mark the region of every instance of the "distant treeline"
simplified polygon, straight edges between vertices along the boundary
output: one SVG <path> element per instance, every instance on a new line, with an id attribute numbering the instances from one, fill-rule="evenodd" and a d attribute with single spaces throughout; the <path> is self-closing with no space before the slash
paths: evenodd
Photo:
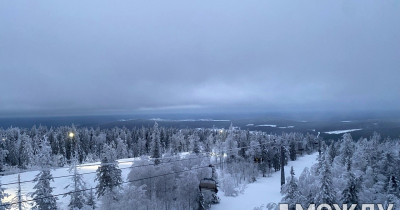
<path id="1" fill-rule="evenodd" d="M 300 153 L 309 153 L 318 147 L 315 136 L 310 134 L 291 133 L 280 135 L 270 135 L 266 133 L 235 129 L 234 127 L 228 129 L 182 129 L 159 127 L 156 122 L 153 128 L 142 127 L 129 129 L 116 127 L 111 129 L 105 129 L 69 126 L 51 127 L 40 126 L 29 129 L 14 127 L 0 130 L 1 143 L 0 148 L 0 169 L 4 171 L 8 168 L 13 167 L 17 167 L 23 169 L 34 168 L 39 165 L 36 156 L 40 150 L 41 142 L 45 140 L 49 142 L 51 149 L 52 166 L 57 167 L 61 167 L 69 164 L 72 156 L 77 153 L 79 163 L 97 161 L 101 160 L 102 149 L 104 144 L 110 145 L 116 152 L 118 159 L 123 158 L 137 157 L 145 155 L 151 155 L 152 147 L 152 139 L 156 134 L 160 140 L 160 154 L 168 153 L 173 154 L 184 152 L 223 152 L 224 149 L 222 144 L 227 141 L 227 137 L 231 138 L 234 143 L 231 147 L 244 147 L 249 146 L 253 143 L 271 142 L 269 146 L 271 148 L 283 142 L 292 146 L 290 148 Z M 260 157 L 263 156 L 270 168 L 275 166 L 273 164 L 274 150 L 250 152 L 248 148 L 243 148 L 237 151 L 240 157 L 247 158 L 251 155 Z M 229 137 L 229 133 L 233 134 Z M 275 168 L 280 169 L 276 165 Z"/>

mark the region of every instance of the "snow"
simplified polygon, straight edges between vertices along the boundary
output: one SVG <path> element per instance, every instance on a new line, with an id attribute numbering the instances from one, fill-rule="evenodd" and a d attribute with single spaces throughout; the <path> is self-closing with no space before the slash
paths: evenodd
<path id="1" fill-rule="evenodd" d="M 245 126 L 254 126 L 254 124 L 248 124 Z"/>
<path id="2" fill-rule="evenodd" d="M 257 125 L 257 127 L 276 127 L 276 125 L 268 124 L 265 124 L 261 125 Z"/>
<path id="3" fill-rule="evenodd" d="M 219 122 L 230 122 L 230 120 L 220 119 L 201 119 L 197 121 L 204 121 Z"/>
<path id="4" fill-rule="evenodd" d="M 224 209 L 250 209 L 273 202 L 279 202 L 281 198 L 280 191 L 280 172 L 272 173 L 272 177 L 263 178 L 261 177 L 254 183 L 249 184 L 242 194 L 236 197 L 225 197 L 221 191 L 220 192 L 221 203 L 212 207 L 213 210 Z M 71 177 L 56 178 L 56 177 L 70 175 L 67 168 L 59 168 L 51 171 L 54 178 L 55 176 L 54 182 L 50 182 L 53 188 L 54 186 L 53 195 L 69 192 L 64 187 L 71 183 Z M 83 164 L 79 165 L 78 169 L 86 183 L 86 188 L 96 187 L 95 177 L 97 169 L 101 162 L 95 162 L 97 163 Z M 313 154 L 302 157 L 299 157 L 297 161 L 288 163 L 290 164 L 285 167 L 286 174 L 290 171 L 290 167 L 294 166 L 297 176 L 305 167 L 309 167 L 316 162 L 317 154 Z M 120 169 L 122 170 L 122 179 L 126 180 L 131 165 L 136 158 L 118 159 Z M 18 184 L 2 186 L 6 188 L 5 192 L 11 195 L 3 200 L 8 203 L 16 196 Z M 26 194 L 33 192 L 34 182 L 21 183 L 22 192 L 24 200 L 32 198 Z M 35 176 L 40 171 L 31 171 L 27 172 L 21 173 L 21 182 L 33 180 Z M 2 184 L 17 182 L 17 174 L 13 174 L 0 177 Z M 69 202 L 70 197 L 58 196 L 57 205 L 62 209 L 66 209 Z M 184 157 L 188 154 L 184 153 L 180 157 Z"/>
<path id="5" fill-rule="evenodd" d="M 323 133 L 330 134 L 342 134 L 356 131 L 363 130 L 361 129 L 350 129 L 346 130 L 341 130 L 331 131 L 325 132 Z"/>
<path id="6" fill-rule="evenodd" d="M 135 120 L 136 119 L 121 119 L 117 121 L 123 122 Z"/>
<path id="7" fill-rule="evenodd" d="M 221 199 L 220 203 L 212 206 L 211 210 L 227 210 L 225 209 L 234 210 L 252 210 L 256 207 L 266 206 L 269 203 L 273 202 L 277 204 L 281 201 L 282 196 L 280 193 L 280 171 L 273 173 L 271 177 L 261 177 L 254 183 L 248 184 L 244 192 L 236 197 L 228 197 L 223 195 L 223 192 L 219 191 L 218 195 Z M 302 157 L 300 157 L 295 161 L 289 162 L 287 167 L 285 165 L 285 172 L 287 176 L 289 176 L 290 168 L 293 165 L 295 172 L 297 178 L 305 167 L 311 168 L 311 166 L 317 162 L 318 152 L 310 155 L 306 155 Z"/>
<path id="8" fill-rule="evenodd" d="M 55 181 L 50 183 L 53 188 L 53 195 L 58 194 L 65 193 L 69 191 L 63 188 L 72 182 L 70 177 L 55 178 L 56 177 L 70 175 L 67 168 L 59 168 L 51 171 Z M 78 166 L 78 170 L 82 175 L 83 178 L 86 183 L 86 188 L 96 187 L 95 176 L 96 178 L 96 171 L 100 164 L 100 162 L 95 162 L 97 163 L 83 164 Z M 126 180 L 127 176 L 130 171 L 130 167 L 135 159 L 136 158 L 118 159 L 119 167 L 122 171 L 122 180 Z M 1 186 L 6 188 L 5 193 L 11 195 L 3 200 L 5 202 L 9 202 L 16 196 L 17 190 L 17 183 L 12 185 Z M 21 184 L 22 195 L 25 195 L 23 199 L 31 199 L 31 197 L 26 195 L 33 192 L 34 182 L 27 182 Z M 27 172 L 21 173 L 21 182 L 33 180 L 40 171 L 31 171 Z M 58 196 L 57 205 L 62 209 L 67 209 L 70 197 L 68 196 L 64 197 L 62 196 Z M 17 182 L 17 174 L 12 174 L 14 175 L 9 175 L 0 177 L 1 183 L 4 184 L 13 182 Z M 91 173 L 89 174 L 82 174 L 84 173 Z"/>
<path id="9" fill-rule="evenodd" d="M 194 122 L 198 121 L 207 122 L 229 122 L 232 120 L 222 119 L 187 119 L 177 120 L 169 119 L 155 118 L 151 118 L 148 120 L 157 121 L 163 121 L 180 122 Z"/>
<path id="10" fill-rule="evenodd" d="M 285 127 L 278 127 L 282 129 L 290 128 L 294 128 L 296 126 L 287 126 Z"/>
<path id="11" fill-rule="evenodd" d="M 349 123 L 353 121 L 344 120 L 346 121 L 340 121 L 343 123 Z"/>

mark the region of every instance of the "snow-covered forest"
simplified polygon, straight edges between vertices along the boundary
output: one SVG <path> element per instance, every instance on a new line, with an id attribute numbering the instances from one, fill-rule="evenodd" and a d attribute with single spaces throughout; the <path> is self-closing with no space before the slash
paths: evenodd
<path id="1" fill-rule="evenodd" d="M 0 131 L 1 137 L 0 163 L 3 175 L 17 174 L 32 171 L 38 172 L 28 180 L 19 181 L 8 183 L 3 182 L 0 192 L 1 208 L 22 209 L 26 208 L 45 209 L 209 209 L 212 204 L 218 205 L 219 199 L 216 192 L 201 191 L 199 184 L 206 180 L 215 181 L 218 190 L 225 196 L 236 196 L 243 192 L 247 184 L 255 182 L 261 177 L 269 177 L 272 173 L 280 171 L 282 188 L 282 203 L 289 203 L 292 210 L 297 202 L 307 206 L 311 203 L 345 204 L 366 203 L 399 204 L 400 149 L 398 140 L 384 139 L 377 134 L 369 138 L 353 140 L 350 134 L 346 134 L 338 141 L 322 139 L 311 134 L 290 133 L 279 135 L 243 130 L 231 125 L 229 129 L 182 129 L 159 127 L 156 122 L 152 128 L 129 128 L 97 129 L 71 126 L 48 128 L 41 126 L 30 129 L 10 128 Z M 318 163 L 301 171 L 283 171 L 283 166 L 303 155 L 319 152 Z M 67 174 L 54 176 L 54 171 L 62 168 L 69 168 Z M 54 193 L 54 188 L 60 184 L 65 184 L 63 193 Z M 96 167 L 94 172 L 82 172 L 82 167 Z M 26 183 L 33 183 L 31 191 L 22 189 Z M 68 178 L 68 183 L 58 182 L 58 178 Z M 119 167 L 121 163 L 129 164 L 129 167 Z M 8 189 L 15 193 L 7 194 Z M 277 205 L 269 204 L 270 209 Z M 299 173 L 296 179 L 295 173 Z"/>
<path id="2" fill-rule="evenodd" d="M 399 186 L 400 174 L 400 144 L 398 139 L 383 139 L 379 134 L 375 134 L 368 139 L 364 138 L 354 141 L 350 134 L 344 134 L 341 140 L 332 142 L 330 145 L 324 145 L 321 155 L 318 158 L 318 163 L 309 168 L 296 172 L 292 170 L 287 178 L 287 182 L 282 189 L 283 196 L 282 203 L 290 203 L 290 209 L 294 209 L 294 204 L 298 203 L 308 207 L 309 203 L 320 204 L 348 204 L 348 208 L 353 204 L 368 204 L 366 203 L 382 204 L 386 210 L 389 204 L 394 204 L 394 209 L 400 209 L 400 190 Z M 301 173 L 298 179 L 294 177 L 294 173 Z M 359 206 L 355 209 L 360 209 Z"/>
<path id="3" fill-rule="evenodd" d="M 309 134 L 292 133 L 277 135 L 242 130 L 232 126 L 228 129 L 180 129 L 159 127 L 156 122 L 152 128 L 125 129 L 127 128 L 100 129 L 69 127 L 46 128 L 41 126 L 30 129 L 12 128 L 0 131 L 2 137 L 1 154 L 1 167 L 4 174 L 9 174 L 34 170 L 41 171 L 31 180 L 34 184 L 33 192 L 23 193 L 19 189 L 12 198 L 5 197 L 4 188 L 22 186 L 17 184 L 2 183 L 2 207 L 17 209 L 20 205 L 42 209 L 66 208 L 75 209 L 92 209 L 96 208 L 107 209 L 209 209 L 211 203 L 219 203 L 215 194 L 209 195 L 199 192 L 199 182 L 208 178 L 217 182 L 218 189 L 227 196 L 237 196 L 246 184 L 256 181 L 261 176 L 269 176 L 272 172 L 281 170 L 281 166 L 303 154 L 309 154 L 319 149 L 321 139 Z M 66 190 L 62 195 L 52 193 L 57 183 L 52 174 L 53 169 L 69 166 L 70 183 L 65 186 Z M 100 161 L 102 165 L 96 170 L 95 186 L 89 187 L 85 182 L 85 173 L 81 173 L 76 166 L 83 163 L 90 163 Z M 129 158 L 130 167 L 119 169 L 117 159 Z M 126 178 L 121 177 L 122 170 L 129 170 Z M 60 200 L 68 198 L 68 206 L 61 204 Z"/>

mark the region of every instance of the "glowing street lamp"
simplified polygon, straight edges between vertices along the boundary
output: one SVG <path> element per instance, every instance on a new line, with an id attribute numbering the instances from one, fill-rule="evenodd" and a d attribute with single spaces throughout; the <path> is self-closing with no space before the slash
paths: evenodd
<path id="1" fill-rule="evenodd" d="M 75 134 L 73 132 L 69 132 L 68 136 L 72 139 L 73 138 Z"/>

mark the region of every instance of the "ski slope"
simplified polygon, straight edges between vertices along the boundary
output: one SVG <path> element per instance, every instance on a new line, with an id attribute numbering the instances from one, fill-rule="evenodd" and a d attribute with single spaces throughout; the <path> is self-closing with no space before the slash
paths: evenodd
<path id="1" fill-rule="evenodd" d="M 273 173 L 271 177 L 260 177 L 255 183 L 248 184 L 243 194 L 240 194 L 236 197 L 230 197 L 224 196 L 223 192 L 219 191 L 218 195 L 221 199 L 220 203 L 212 206 L 211 210 L 252 210 L 256 207 L 260 207 L 265 206 L 270 202 L 279 203 L 282 197 L 280 193 L 280 181 L 280 171 L 277 172 Z M 285 168 L 285 172 L 286 176 L 289 176 L 291 166 L 293 166 L 295 171 L 296 177 L 300 175 L 305 167 L 311 168 L 311 166 L 317 162 L 318 152 L 310 155 L 306 155 L 302 157 L 300 157 L 295 161 L 290 161 Z"/>
<path id="2" fill-rule="evenodd" d="M 274 172 L 271 177 L 261 178 L 261 177 L 254 183 L 248 184 L 243 194 L 236 197 L 228 197 L 223 195 L 223 192 L 220 191 L 219 197 L 221 198 L 221 203 L 212 207 L 213 210 L 236 209 L 253 209 L 272 202 L 278 203 L 281 199 L 280 188 L 280 172 Z M 66 176 L 70 175 L 67 167 L 65 168 L 59 168 L 51 171 L 54 178 L 54 182 L 50 182 L 53 188 L 53 195 L 65 193 L 70 190 L 64 188 L 71 183 L 71 177 L 65 177 L 55 178 L 61 176 Z M 86 183 L 86 188 L 96 187 L 95 179 L 96 175 L 96 171 L 100 164 L 100 162 L 85 164 L 78 165 L 78 169 Z M 18 177 L 17 174 L 1 176 L 0 178 L 3 188 L 5 188 L 5 193 L 9 194 L 9 196 L 3 200 L 6 202 L 16 202 L 15 198 L 17 194 L 18 184 L 6 185 L 3 184 L 17 182 Z M 287 175 L 290 169 L 293 165 L 297 176 L 298 176 L 305 167 L 311 167 L 316 161 L 317 154 L 313 154 L 304 156 L 293 162 L 289 162 L 288 166 L 284 167 Z M 118 159 L 120 169 L 122 170 L 122 179 L 125 181 L 130 170 L 129 168 L 135 159 L 136 158 Z M 21 189 L 23 197 L 23 200 L 32 199 L 28 194 L 33 192 L 34 182 L 27 182 L 25 183 L 21 183 Z M 40 171 L 21 172 L 21 182 L 33 180 Z M 68 196 L 58 196 L 57 203 L 60 209 L 67 209 L 70 197 Z M 23 204 L 25 208 L 29 209 L 31 204 L 27 202 Z M 16 209 L 17 205 L 14 205 L 12 209 Z M 183 157 L 188 154 L 180 154 Z"/>
<path id="3" fill-rule="evenodd" d="M 51 182 L 51 186 L 54 187 L 53 191 L 53 195 L 65 193 L 71 190 L 63 189 L 72 182 L 71 177 L 67 177 L 57 178 L 55 177 L 70 175 L 68 168 L 59 168 L 51 171 L 54 178 L 54 182 Z M 96 171 L 100 164 L 100 162 L 95 162 L 97 163 L 83 164 L 78 166 L 78 171 L 81 173 L 91 173 L 89 174 L 82 174 L 83 178 L 86 183 L 86 188 L 96 187 L 95 176 L 96 178 Z M 15 198 L 17 194 L 18 186 L 17 184 L 9 185 L 3 185 L 8 183 L 17 182 L 18 177 L 17 174 L 9 175 L 0 177 L 2 185 L 5 189 L 5 193 L 10 195 L 2 201 L 9 202 L 16 202 Z M 122 159 L 118 160 L 119 164 L 119 167 L 122 171 L 122 179 L 125 181 L 130 170 L 129 168 L 132 164 L 135 158 L 130 158 L 126 159 Z M 33 188 L 35 184 L 34 182 L 27 182 L 21 184 L 21 189 L 23 197 L 23 200 L 32 199 L 28 195 L 34 191 Z M 33 180 L 40 171 L 31 171 L 27 172 L 21 173 L 21 182 Z M 68 204 L 70 197 L 58 196 L 57 203 L 60 209 L 67 209 Z M 24 203 L 25 208 L 29 209 L 30 205 L 29 203 Z M 16 209 L 17 205 L 14 205 L 12 209 Z"/>

